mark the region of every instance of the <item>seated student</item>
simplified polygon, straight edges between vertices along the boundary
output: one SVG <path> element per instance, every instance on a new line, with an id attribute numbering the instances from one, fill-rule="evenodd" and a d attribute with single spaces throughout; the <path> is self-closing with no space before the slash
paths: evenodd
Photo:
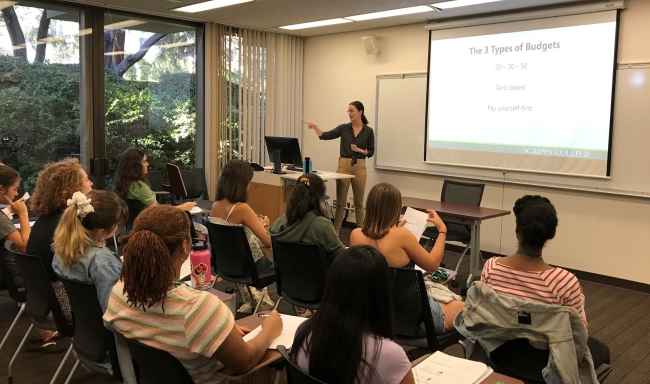
<path id="1" fill-rule="evenodd" d="M 146 176 L 148 169 L 147 157 L 144 152 L 137 148 L 128 148 L 122 155 L 118 163 L 114 181 L 114 192 L 123 199 L 132 199 L 141 201 L 146 207 L 157 205 L 156 196 L 151 189 Z M 187 202 L 175 207 L 187 211 L 196 206 L 196 202 Z"/>
<path id="2" fill-rule="evenodd" d="M 526 195 L 516 201 L 513 210 L 516 220 L 515 234 L 518 242 L 518 249 L 514 254 L 504 257 L 494 257 L 487 261 L 480 279 L 486 283 L 498 294 L 554 305 L 567 306 L 574 308 L 581 318 L 586 329 L 589 329 L 584 307 L 585 299 L 579 282 L 575 275 L 561 268 L 548 265 L 542 257 L 542 252 L 547 241 L 555 237 L 558 220 L 555 208 L 546 197 Z M 609 363 L 609 350 L 603 343 L 589 336 L 587 343 L 592 354 L 596 367 L 603 363 Z"/>
<path id="3" fill-rule="evenodd" d="M 15 245 L 17 251 L 24 253 L 31 231 L 28 214 L 28 210 L 26 205 L 22 198 L 16 201 L 13 200 L 18 194 L 18 189 L 21 179 L 19 173 L 10 167 L 0 163 L 0 203 L 8 205 L 7 209 L 8 213 L 0 212 L 0 246 L 5 248 L 5 241 L 12 241 Z M 5 254 L 4 258 L 15 285 L 20 288 L 24 287 L 23 280 L 13 257 Z M 19 218 L 21 229 L 17 229 L 9 216 L 13 216 L 15 213 Z"/>
<path id="4" fill-rule="evenodd" d="M 223 168 L 217 183 L 217 196 L 209 214 L 208 221 L 214 224 L 229 226 L 236 226 L 243 227 L 259 274 L 267 273 L 273 270 L 273 262 L 267 258 L 262 248 L 263 246 L 271 248 L 271 238 L 267 231 L 270 223 L 268 217 L 257 215 L 247 203 L 248 197 L 248 188 L 253 177 L 253 171 L 247 161 L 232 159 Z M 247 294 L 247 290 L 240 287 L 245 307 L 251 301 Z M 265 305 L 273 305 L 272 301 L 267 299 Z M 238 309 L 244 312 L 248 311 L 248 307 Z M 255 289 L 251 288 L 253 294 L 257 295 Z"/>
<path id="5" fill-rule="evenodd" d="M 400 191 L 392 185 L 387 183 L 379 183 L 370 190 L 366 203 L 366 216 L 363 226 L 352 231 L 350 238 L 350 245 L 366 244 L 377 248 L 386 258 L 389 266 L 399 268 L 412 268 L 416 265 L 427 271 L 436 271 L 439 267 L 443 256 L 446 236 L 446 226 L 434 210 L 428 210 L 429 217 L 427 221 L 435 225 L 439 231 L 439 235 L 431 252 L 427 252 L 411 232 L 402 227 L 405 222 L 399 220 L 402 204 Z M 453 329 L 453 322 L 456 314 L 462 310 L 464 303 L 459 300 L 453 300 L 447 303 L 438 302 L 429 296 L 430 305 L 437 335 Z"/>
<path id="6" fill-rule="evenodd" d="M 386 259 L 375 248 L 368 246 L 353 246 L 340 253 L 334 260 L 329 270 L 323 297 L 317 312 L 300 326 L 295 337 L 291 353 L 297 365 L 314 377 L 327 383 L 348 384 L 382 383 L 386 384 L 415 383 L 409 361 L 403 349 L 393 341 L 392 277 Z"/>
<path id="7" fill-rule="evenodd" d="M 346 248 L 336 234 L 332 223 L 326 216 L 323 210 L 322 205 L 325 194 L 325 184 L 319 176 L 312 174 L 304 174 L 298 181 L 287 204 L 286 213 L 276 220 L 269 228 L 270 236 L 281 242 L 313 244 L 320 246 L 327 254 L 331 258 Z"/>
<path id="8" fill-rule="evenodd" d="M 255 366 L 265 353 L 271 342 L 282 332 L 282 321 L 275 310 L 262 321 L 262 332 L 249 342 L 243 342 L 242 335 L 250 330 L 235 325 L 232 313 L 216 296 L 208 292 L 194 289 L 179 281 L 181 266 L 187 260 L 191 248 L 190 221 L 186 214 L 172 207 L 161 205 L 144 210 L 136 219 L 133 230 L 125 237 L 127 243 L 124 249 L 124 262 L 121 279 L 113 289 L 103 318 L 125 337 L 168 352 L 182 363 L 195 383 L 218 383 L 222 381 L 215 375 L 220 363 L 237 373 L 245 373 Z"/>
<path id="9" fill-rule="evenodd" d="M 119 257 L 107 248 L 105 244 L 105 239 L 112 237 L 124 224 L 128 216 L 128 211 L 125 203 L 115 193 L 101 190 L 92 190 L 86 195 L 80 192 L 75 192 L 67 202 L 68 206 L 64 212 L 54 234 L 53 250 L 55 254 L 52 263 L 53 270 L 60 277 L 78 282 L 95 285 L 101 309 L 105 310 L 111 290 L 120 277 L 122 262 Z"/>
<path id="10" fill-rule="evenodd" d="M 71 198 L 75 191 L 80 191 L 84 194 L 90 193 L 93 184 L 90 180 L 77 159 L 67 158 L 58 162 L 47 164 L 37 177 L 35 189 L 31 199 L 31 207 L 34 212 L 39 215 L 32 228 L 32 233 L 27 244 L 26 253 L 41 257 L 47 270 L 56 295 L 66 318 L 72 320 L 71 310 L 68 298 L 62 283 L 54 272 L 52 265 L 54 254 L 52 247 L 55 231 L 62 215 L 67 206 L 67 200 Z M 65 349 L 59 347 L 53 339 L 59 334 L 54 331 L 37 329 L 43 343 L 27 346 L 27 351 L 50 352 L 60 352 Z"/>

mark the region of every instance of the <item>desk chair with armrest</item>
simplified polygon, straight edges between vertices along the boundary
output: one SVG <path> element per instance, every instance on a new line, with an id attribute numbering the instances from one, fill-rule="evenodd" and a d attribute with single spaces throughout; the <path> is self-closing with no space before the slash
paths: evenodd
<path id="1" fill-rule="evenodd" d="M 473 206 L 480 206 L 485 184 L 466 183 L 456 181 L 444 180 L 441 196 L 441 201 Z M 466 245 L 457 263 L 455 270 L 458 273 L 459 268 L 463 259 L 470 248 L 471 234 L 471 229 L 470 225 L 464 223 L 462 219 L 453 218 L 441 215 L 441 219 L 445 222 L 447 229 L 446 241 L 453 241 L 460 242 Z M 422 237 L 427 239 L 425 246 L 426 249 L 438 236 L 438 229 L 434 226 L 426 228 Z M 452 279 L 452 286 L 457 288 L 456 275 Z"/>
<path id="2" fill-rule="evenodd" d="M 139 378 L 138 384 L 158 384 L 162 383 L 179 384 L 194 384 L 192 378 L 182 364 L 168 352 L 151 347 L 132 339 L 127 339 L 132 358 L 135 362 L 136 373 Z"/>
<path id="3" fill-rule="evenodd" d="M 252 286 L 258 289 L 263 293 L 256 304 L 253 314 L 257 313 L 266 293 L 264 289 L 275 281 L 275 270 L 260 275 L 257 270 L 249 244 L 243 227 L 239 226 L 231 226 L 215 224 L 208 221 L 204 221 L 209 233 L 209 238 L 211 246 L 211 263 L 217 275 L 230 282 L 246 285 L 253 304 L 255 299 L 249 286 Z"/>
<path id="4" fill-rule="evenodd" d="M 460 334 L 453 330 L 437 336 L 435 329 L 423 276 L 421 271 L 412 269 L 391 268 L 394 274 L 393 287 L 394 326 L 395 340 L 398 344 L 426 349 L 432 352 L 442 350 L 455 343 L 460 339 Z"/>
<path id="5" fill-rule="evenodd" d="M 74 333 L 74 324 L 69 322 L 64 315 L 53 288 L 48 274 L 41 258 L 37 256 L 22 254 L 9 249 L 12 254 L 20 271 L 24 281 L 27 297 L 25 311 L 30 318 L 32 323 L 11 360 L 8 367 L 8 383 L 11 384 L 13 380 L 11 369 L 14 362 L 18 354 L 22 349 L 30 333 L 34 326 L 43 329 L 57 331 L 63 336 L 68 337 L 72 337 Z M 50 383 L 53 384 L 56 380 L 73 348 L 72 343 L 57 369 Z M 53 322 L 47 317 L 52 313 Z"/>
<path id="6" fill-rule="evenodd" d="M 69 299 L 74 318 L 74 336 L 72 342 L 73 348 L 77 355 L 77 359 L 65 383 L 69 383 L 80 362 L 87 368 L 97 372 L 111 374 L 116 380 L 123 381 L 117 356 L 117 351 L 113 333 L 105 328 L 102 320 L 103 312 L 99 303 L 95 286 L 91 284 L 85 284 L 61 278 Z M 101 363 L 106 362 L 107 352 L 112 369 L 112 373 Z"/>
<path id="7" fill-rule="evenodd" d="M 207 185 L 205 179 L 204 170 L 199 168 L 191 170 L 181 170 L 178 166 L 168 163 L 166 165 L 170 180 L 169 191 L 172 195 L 172 204 L 175 204 L 175 198 L 196 200 L 198 206 L 204 209 L 211 209 L 213 202 L 208 200 Z"/>
<path id="8" fill-rule="evenodd" d="M 10 251 L 14 243 L 10 241 L 5 242 L 5 247 L 0 247 L 0 272 L 3 280 L 4 280 L 11 299 L 13 300 L 18 304 L 19 308 L 18 312 L 0 343 L 0 350 L 1 350 L 25 309 L 25 304 L 27 299 L 24 287 L 18 288 L 15 283 L 12 275 L 5 260 L 5 256 L 13 257 Z"/>
<path id="9" fill-rule="evenodd" d="M 317 310 L 324 291 L 326 277 L 330 262 L 323 249 L 313 244 L 291 243 L 279 241 L 272 237 L 277 292 L 280 297 L 276 304 L 276 310 L 282 298 L 288 301 L 292 306 L 297 316 L 296 306 L 313 310 Z"/>
<path id="10" fill-rule="evenodd" d="M 285 346 L 281 345 L 278 345 L 278 351 L 281 355 L 286 361 L 287 375 L 288 384 L 327 384 L 311 376 L 305 372 L 299 367 L 297 365 L 289 354 Z"/>

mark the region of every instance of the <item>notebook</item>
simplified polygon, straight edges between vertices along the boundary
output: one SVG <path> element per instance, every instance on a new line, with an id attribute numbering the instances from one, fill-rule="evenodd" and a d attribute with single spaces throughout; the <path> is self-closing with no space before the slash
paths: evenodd
<path id="1" fill-rule="evenodd" d="M 296 332 L 298 328 L 307 318 L 286 315 L 282 314 L 281 317 L 283 324 L 283 329 L 281 335 L 274 339 L 268 349 L 277 349 L 277 345 L 284 345 L 288 350 L 293 343 Z M 242 338 L 247 342 L 257 336 L 261 331 L 261 326 L 258 326 Z"/>
<path id="2" fill-rule="evenodd" d="M 494 371 L 483 363 L 473 361 L 451 356 L 438 351 L 434 353 L 418 364 L 412 369 L 416 383 L 457 384 L 478 384 Z"/>

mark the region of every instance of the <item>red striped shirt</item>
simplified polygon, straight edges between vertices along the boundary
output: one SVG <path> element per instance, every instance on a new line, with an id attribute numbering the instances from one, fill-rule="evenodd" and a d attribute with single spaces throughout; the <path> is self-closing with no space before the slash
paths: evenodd
<path id="1" fill-rule="evenodd" d="M 481 280 L 491 286 L 497 293 L 550 304 L 574 307 L 578 312 L 586 328 L 588 328 L 584 306 L 585 298 L 581 291 L 578 279 L 571 273 L 561 268 L 554 268 L 544 271 L 525 271 L 498 263 L 498 258 L 494 257 L 487 261 L 481 275 Z"/>

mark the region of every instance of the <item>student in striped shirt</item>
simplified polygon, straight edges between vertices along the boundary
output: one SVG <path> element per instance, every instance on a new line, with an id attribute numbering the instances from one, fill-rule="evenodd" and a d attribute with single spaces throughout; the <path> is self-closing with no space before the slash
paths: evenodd
<path id="1" fill-rule="evenodd" d="M 262 323 L 262 330 L 258 336 L 248 342 L 243 341 L 242 336 L 251 330 L 235 325 L 233 315 L 223 303 L 211 293 L 194 289 L 179 281 L 181 266 L 189 256 L 191 246 L 190 221 L 186 213 L 172 206 L 158 205 L 144 210 L 135 220 L 133 229 L 126 237 L 128 242 L 124 249 L 124 262 L 120 281 L 113 287 L 103 319 L 126 337 L 168 352 L 182 363 L 196 384 L 217 383 L 223 381 L 215 374 L 222 364 L 238 374 L 249 372 L 263 356 L 273 339 L 281 334 L 282 322 L 275 310 Z"/>
<path id="2" fill-rule="evenodd" d="M 514 255 L 499 258 L 494 257 L 487 261 L 481 276 L 481 280 L 490 285 L 497 293 L 554 305 L 569 306 L 575 308 L 588 330 L 588 324 L 584 308 L 585 300 L 580 284 L 575 275 L 561 268 L 548 265 L 542 257 L 542 252 L 547 241 L 555 237 L 558 220 L 555 208 L 546 197 L 526 195 L 516 201 L 513 210 L 516 220 L 516 228 L 515 232 L 518 242 L 518 248 Z M 599 358 L 602 362 L 609 361 L 609 351 L 603 343 L 590 337 L 588 344 L 596 364 Z"/>

